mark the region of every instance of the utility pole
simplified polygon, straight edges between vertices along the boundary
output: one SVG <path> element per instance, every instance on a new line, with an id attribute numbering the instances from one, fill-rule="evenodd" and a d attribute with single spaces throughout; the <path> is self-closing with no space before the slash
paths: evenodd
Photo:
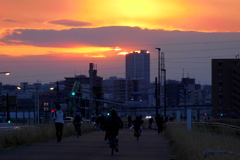
<path id="1" fill-rule="evenodd" d="M 9 94 L 7 92 L 7 102 L 6 100 L 7 104 L 6 102 L 7 106 L 6 105 L 7 108 L 7 122 L 9 123 L 10 122 L 10 118 L 9 107 Z"/>
<path id="2" fill-rule="evenodd" d="M 181 96 L 184 100 L 184 110 L 185 118 L 187 118 L 187 97 L 188 99 L 191 95 L 191 90 L 188 90 L 187 87 L 188 86 L 186 81 L 184 81 L 183 84 L 183 90 L 180 90 L 180 94 Z"/>
<path id="3" fill-rule="evenodd" d="M 164 73 L 164 116 L 166 120 L 166 69 L 161 69 Z"/>
<path id="4" fill-rule="evenodd" d="M 158 101 L 158 88 L 157 77 L 155 77 L 155 92 L 156 106 L 156 117 L 158 114 L 158 104 L 159 106 Z"/>
<path id="5" fill-rule="evenodd" d="M 158 106 L 156 107 L 160 108 L 160 90 L 161 92 L 160 87 L 161 87 L 160 82 L 160 54 L 161 48 L 154 48 L 158 50 L 158 83 L 157 90 L 158 96 L 157 94 L 158 103 L 156 105 L 158 104 Z"/>

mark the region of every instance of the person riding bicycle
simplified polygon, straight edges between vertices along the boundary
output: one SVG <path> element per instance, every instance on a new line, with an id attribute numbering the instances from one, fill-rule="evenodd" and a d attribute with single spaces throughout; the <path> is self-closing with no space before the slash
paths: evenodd
<path id="1" fill-rule="evenodd" d="M 117 110 L 115 109 L 111 109 L 110 113 L 110 117 L 106 120 L 106 125 L 105 123 L 106 130 L 105 141 L 107 138 L 110 143 L 110 137 L 115 137 L 116 147 L 115 151 L 117 152 L 119 151 L 118 146 L 118 139 L 119 129 L 122 129 L 123 127 L 123 123 L 122 119 L 118 116 L 117 115 Z"/>
<path id="2" fill-rule="evenodd" d="M 134 136 L 137 136 L 138 130 L 141 136 L 142 129 L 141 125 L 143 124 L 143 121 L 142 121 L 140 116 L 136 116 L 136 119 L 132 122 L 133 124 L 134 132 Z"/>
<path id="3" fill-rule="evenodd" d="M 82 119 L 81 115 L 80 110 L 76 110 L 76 112 L 74 118 L 73 125 L 74 123 L 75 130 L 77 133 L 77 138 L 80 134 L 81 137 L 81 127 Z"/>

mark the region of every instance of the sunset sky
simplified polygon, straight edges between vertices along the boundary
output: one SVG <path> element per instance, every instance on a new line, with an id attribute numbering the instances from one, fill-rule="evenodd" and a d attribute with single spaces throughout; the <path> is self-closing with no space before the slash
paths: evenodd
<path id="1" fill-rule="evenodd" d="M 197 83 L 206 84 L 211 84 L 211 59 L 216 58 L 235 58 L 240 52 L 240 16 L 239 12 L 240 0 L 234 0 L 150 0 L 68 0 L 41 0 L 37 1 L 31 0 L 0 0 L 0 72 L 8 71 L 12 74 L 8 76 L 0 75 L 0 81 L 4 84 L 20 84 L 20 82 L 26 82 L 33 83 L 37 82 L 46 83 L 62 80 L 66 77 L 72 77 L 76 74 L 83 74 L 88 76 L 89 63 L 93 63 L 97 64 L 98 75 L 105 79 L 111 76 L 117 76 L 125 79 L 125 56 L 121 53 L 126 53 L 137 50 L 148 50 L 150 53 L 151 65 L 151 82 L 157 75 L 157 51 L 154 47 L 159 47 L 165 56 L 165 67 L 167 71 L 167 79 L 181 80 L 182 76 L 186 77 L 195 78 Z"/>

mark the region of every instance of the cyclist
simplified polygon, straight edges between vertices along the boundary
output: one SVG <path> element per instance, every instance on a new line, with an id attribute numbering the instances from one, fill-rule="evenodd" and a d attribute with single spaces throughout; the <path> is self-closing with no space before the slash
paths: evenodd
<path id="1" fill-rule="evenodd" d="M 136 116 L 136 119 L 132 122 L 133 124 L 134 132 L 134 136 L 137 136 L 138 130 L 141 136 L 142 129 L 141 125 L 143 124 L 143 121 L 142 121 L 140 116 Z"/>
<path id="2" fill-rule="evenodd" d="M 115 151 L 117 152 L 119 151 L 118 146 L 118 139 L 119 129 L 122 129 L 123 127 L 123 122 L 119 116 L 117 116 L 117 110 L 115 109 L 111 109 L 110 113 L 110 117 L 106 120 L 106 125 L 105 123 L 106 128 L 106 132 L 105 139 L 105 141 L 107 137 L 110 144 L 110 137 L 115 137 L 116 147 Z"/>
<path id="3" fill-rule="evenodd" d="M 82 119 L 81 114 L 79 109 L 78 109 L 75 114 L 73 123 L 75 128 L 76 134 L 77 132 L 77 137 L 81 136 L 81 127 Z"/>

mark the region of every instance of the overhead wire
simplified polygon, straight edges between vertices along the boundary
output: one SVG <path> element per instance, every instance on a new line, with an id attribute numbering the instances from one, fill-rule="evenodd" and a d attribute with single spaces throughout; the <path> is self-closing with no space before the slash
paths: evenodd
<path id="1" fill-rule="evenodd" d="M 220 57 L 229 57 L 233 56 L 234 57 L 236 55 L 231 55 L 227 54 L 229 55 L 207 56 L 196 56 L 192 57 L 186 56 L 188 57 L 184 57 L 172 58 L 174 57 L 165 58 L 167 63 L 211 63 L 209 62 L 194 62 L 196 61 L 187 62 L 171 61 L 174 60 L 181 60 L 201 58 L 208 59 L 215 57 L 215 58 Z M 208 44 L 227 43 L 240 42 L 240 40 L 233 40 L 231 41 L 214 41 L 210 42 L 183 43 L 172 43 L 152 44 L 148 44 L 142 45 L 144 44 L 134 45 L 123 45 L 126 46 L 150 46 L 169 45 L 190 45 L 203 44 L 208 45 Z M 77 62 L 75 63 L 85 62 L 89 62 L 88 60 L 84 60 L 64 61 L 54 60 L 48 61 L 43 61 L 41 60 L 35 61 L 30 60 L 32 61 L 20 60 L 22 61 L 15 60 L 17 61 L 11 60 L 0 60 L 1 63 L 7 62 L 8 63 L 12 62 L 13 63 L 18 63 L 22 62 L 27 63 L 31 63 L 29 62 L 35 63 L 39 62 L 43 63 L 67 63 L 71 62 L 72 63 Z M 226 47 L 224 48 L 219 48 L 203 49 L 175 50 L 167 50 L 163 52 L 207 52 L 221 50 L 229 50 L 240 49 L 240 48 L 237 47 L 233 48 Z M 26 76 L 10 77 L 12 78 L 31 77 L 47 76 L 51 76 L 65 74 L 71 74 L 74 72 L 69 72 L 67 73 L 62 73 L 46 74 L 40 75 Z M 115 60 L 114 59 L 107 61 L 105 59 L 105 63 L 107 63 L 119 61 L 124 61 L 126 60 L 117 59 Z M 124 67 L 105 68 L 102 68 L 98 67 L 99 70 L 106 70 L 122 68 Z M 151 59 L 151 63 L 156 63 L 153 61 L 157 61 L 157 59 Z M 109 75 L 103 75 L 106 77 L 112 77 Z M 119 74 L 123 74 L 124 76 L 124 73 L 118 73 Z M 116 74 L 118 74 L 117 73 L 113 73 Z"/>

